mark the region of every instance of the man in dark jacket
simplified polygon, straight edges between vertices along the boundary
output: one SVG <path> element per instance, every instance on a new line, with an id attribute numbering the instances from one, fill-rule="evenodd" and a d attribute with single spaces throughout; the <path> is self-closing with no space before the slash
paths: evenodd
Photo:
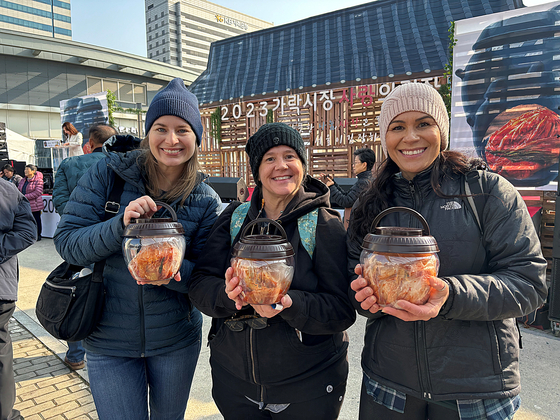
<path id="1" fill-rule="evenodd" d="M 37 228 L 28 200 L 19 192 L 15 186 L 7 181 L 0 179 L 0 225 L 0 360 L 0 419 L 16 420 L 23 419 L 18 410 L 13 410 L 16 394 L 13 367 L 13 351 L 11 339 L 8 330 L 8 325 L 10 318 L 14 311 L 17 298 L 18 274 L 18 265 L 17 254 L 36 242 Z"/>
<path id="2" fill-rule="evenodd" d="M 321 174 L 321 181 L 329 187 L 331 202 L 337 204 L 345 209 L 344 222 L 345 227 L 347 227 L 350 215 L 350 210 L 361 193 L 369 184 L 372 179 L 372 170 L 376 160 L 375 152 L 367 147 L 355 150 L 354 154 L 353 171 L 358 180 L 351 188 L 348 192 L 344 192 L 340 186 L 335 182 L 333 178 L 325 174 Z"/>
<path id="3" fill-rule="evenodd" d="M 76 186 L 79 180 L 89 168 L 106 156 L 102 152 L 102 147 L 105 141 L 118 133 L 112 126 L 103 124 L 94 124 L 89 129 L 89 143 L 92 153 L 67 158 L 62 162 L 57 171 L 53 191 L 53 201 L 56 211 L 62 215 L 72 192 Z M 73 370 L 78 370 L 85 367 L 85 363 L 84 359 L 85 351 L 80 340 L 77 342 L 68 342 L 68 350 L 65 357 L 65 363 Z"/>

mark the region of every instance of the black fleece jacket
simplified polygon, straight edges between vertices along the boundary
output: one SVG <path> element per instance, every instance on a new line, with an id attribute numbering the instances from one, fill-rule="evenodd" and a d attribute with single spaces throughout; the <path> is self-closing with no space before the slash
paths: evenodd
<path id="1" fill-rule="evenodd" d="M 267 402 L 297 402 L 315 398 L 323 394 L 328 385 L 336 386 L 346 380 L 348 368 L 347 359 L 347 337 L 344 331 L 355 322 L 355 312 L 347 296 L 349 284 L 346 269 L 345 232 L 337 212 L 329 208 L 329 195 L 325 184 L 307 176 L 304 188 L 300 189 L 279 219 L 295 251 L 295 273 L 289 293 L 294 304 L 269 320 L 269 326 L 261 331 L 246 327 L 242 332 L 233 332 L 224 325 L 225 319 L 247 313 L 253 313 L 252 307 L 248 306 L 238 313 L 234 304 L 225 293 L 225 271 L 230 265 L 232 245 L 230 234 L 231 214 L 241 203 L 235 202 L 225 209 L 216 222 L 191 278 L 189 295 L 194 305 L 205 314 L 214 317 L 209 337 L 211 353 L 210 360 L 214 375 L 225 376 L 227 381 L 233 381 L 249 398 Z M 297 226 L 297 219 L 317 208 L 319 212 L 315 235 L 316 243 L 312 259 L 301 243 Z M 248 214 L 239 233 L 250 220 L 255 218 L 260 209 L 262 194 L 256 187 Z M 301 341 L 296 330 L 301 331 Z"/>

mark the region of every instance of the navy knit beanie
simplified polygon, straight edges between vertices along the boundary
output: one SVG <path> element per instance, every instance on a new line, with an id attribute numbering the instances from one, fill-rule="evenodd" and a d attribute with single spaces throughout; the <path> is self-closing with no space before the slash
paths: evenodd
<path id="1" fill-rule="evenodd" d="M 203 129 L 201 118 L 198 106 L 198 101 L 195 95 L 186 89 L 182 78 L 175 78 L 163 89 L 158 92 L 154 97 L 147 111 L 145 121 L 145 133 L 147 134 L 155 121 L 162 116 L 171 115 L 181 118 L 187 122 L 191 127 L 196 136 L 197 144 L 200 146 Z"/>
<path id="2" fill-rule="evenodd" d="M 304 165 L 306 165 L 306 152 L 304 143 L 302 138 L 298 131 L 283 123 L 276 123 L 263 124 L 254 135 L 250 137 L 246 145 L 245 150 L 249 157 L 251 169 L 253 174 L 253 177 L 257 182 L 258 178 L 260 164 L 265 153 L 270 149 L 277 146 L 284 145 L 288 146 L 295 150 Z"/>

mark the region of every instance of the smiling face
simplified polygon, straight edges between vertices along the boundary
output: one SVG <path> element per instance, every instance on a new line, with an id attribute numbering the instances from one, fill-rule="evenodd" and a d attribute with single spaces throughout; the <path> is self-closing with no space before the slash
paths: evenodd
<path id="1" fill-rule="evenodd" d="M 295 195 L 300 186 L 304 176 L 304 172 L 303 165 L 295 150 L 288 146 L 282 145 L 269 149 L 264 155 L 259 167 L 259 179 L 262 185 L 263 196 L 267 202 L 267 194 L 272 198 L 287 198 Z"/>
<path id="2" fill-rule="evenodd" d="M 401 170 L 403 177 L 409 180 L 413 179 L 415 175 L 428 168 L 434 161 L 440 153 L 441 141 L 441 133 L 437 124 L 433 118 L 427 114 L 415 111 L 409 111 L 396 116 L 390 123 L 385 137 L 386 139 L 387 151 L 390 157 L 398 166 Z"/>
<path id="3" fill-rule="evenodd" d="M 149 143 L 150 151 L 158 162 L 160 168 L 164 171 L 181 171 L 185 163 L 190 160 L 194 153 L 196 145 L 196 136 L 191 127 L 186 121 L 181 118 L 170 115 L 159 117 L 152 125 L 149 132 Z"/>
<path id="4" fill-rule="evenodd" d="M 30 179 L 35 175 L 35 171 L 34 171 L 28 167 L 25 167 L 24 172 L 25 176 Z"/>

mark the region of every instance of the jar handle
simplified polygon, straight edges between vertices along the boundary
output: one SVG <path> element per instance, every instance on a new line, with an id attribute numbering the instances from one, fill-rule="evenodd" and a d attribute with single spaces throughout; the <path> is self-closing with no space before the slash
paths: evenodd
<path id="1" fill-rule="evenodd" d="M 276 227 L 276 228 L 280 233 L 283 239 L 287 241 L 287 235 L 285 231 L 281 225 L 279 223 L 274 220 L 266 218 L 258 218 L 251 221 L 247 224 L 243 230 L 241 235 L 240 238 L 245 237 L 249 228 L 252 227 L 257 224 L 262 223 L 267 223 L 271 224 Z"/>
<path id="2" fill-rule="evenodd" d="M 423 227 L 422 233 L 426 236 L 430 236 L 430 231 L 429 226 L 427 222 L 423 216 L 418 212 L 414 210 L 407 207 L 402 207 L 398 206 L 396 207 L 392 207 L 387 209 L 383 211 L 377 215 L 373 222 L 371 231 L 373 232 L 382 218 L 391 213 L 398 212 L 403 212 L 408 213 L 414 216 L 422 223 Z"/>
<path id="3" fill-rule="evenodd" d="M 165 203 L 159 201 L 155 201 L 155 204 L 164 208 L 170 213 L 173 222 L 177 222 L 178 221 L 176 212 L 174 211 L 172 207 Z"/>

